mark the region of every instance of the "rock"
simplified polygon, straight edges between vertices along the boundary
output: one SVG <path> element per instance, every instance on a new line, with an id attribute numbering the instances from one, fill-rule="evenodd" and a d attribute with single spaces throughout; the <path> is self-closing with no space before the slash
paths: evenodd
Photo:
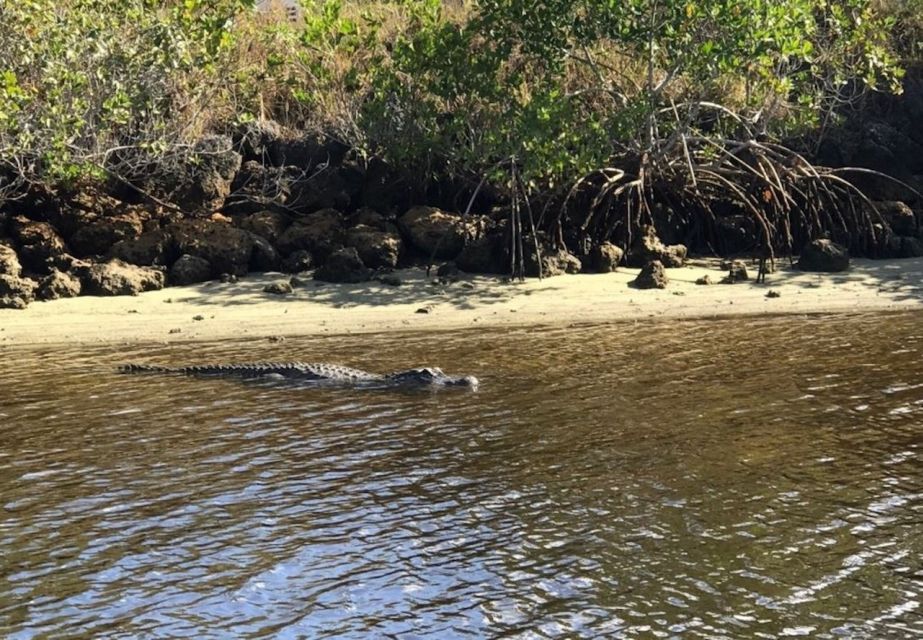
<path id="1" fill-rule="evenodd" d="M 298 273 L 309 270 L 315 265 L 312 254 L 305 250 L 300 250 L 292 253 L 282 261 L 282 268 L 285 272 L 292 273 Z"/>
<path id="2" fill-rule="evenodd" d="M 243 218 L 239 220 L 238 225 L 240 228 L 262 237 L 271 243 L 275 243 L 289 226 L 289 220 L 287 216 L 279 212 L 263 210 Z"/>
<path id="3" fill-rule="evenodd" d="M 219 276 L 219 281 L 223 284 L 236 284 L 238 281 L 238 276 L 232 274 L 224 273 Z"/>
<path id="4" fill-rule="evenodd" d="M 291 189 L 292 193 L 288 205 L 291 208 L 304 211 L 314 211 L 331 208 L 340 210 L 349 208 L 352 199 L 349 193 L 349 184 L 344 178 L 342 171 L 329 166 L 321 171 L 308 171 L 307 177 L 293 182 Z"/>
<path id="5" fill-rule="evenodd" d="M 564 249 L 553 251 L 546 249 L 541 253 L 542 271 L 542 277 L 550 277 L 560 275 L 564 273 L 572 274 L 579 273 L 582 269 L 581 261 Z M 525 265 L 525 274 L 530 277 L 538 277 L 538 268 L 533 245 L 532 249 L 526 248 Z"/>
<path id="6" fill-rule="evenodd" d="M 282 126 L 274 121 L 261 119 L 241 124 L 234 133 L 233 138 L 234 147 L 246 160 L 262 164 L 270 161 L 273 147 L 280 140 L 290 135 Z"/>
<path id="7" fill-rule="evenodd" d="M 781 297 L 781 293 L 776 290 L 769 290 L 766 294 L 765 298 L 770 298 L 772 299 Z"/>
<path id="8" fill-rule="evenodd" d="M 109 296 L 122 295 L 135 295 L 143 291 L 156 290 L 162 289 L 164 285 L 164 275 L 162 271 L 149 267 L 134 266 L 117 259 L 112 259 L 105 263 L 95 264 L 79 268 L 77 274 L 82 283 L 83 293 L 89 295 Z"/>
<path id="9" fill-rule="evenodd" d="M 890 227 L 894 234 L 901 236 L 916 236 L 917 228 L 915 214 L 908 205 L 900 201 L 882 201 L 874 203 L 876 208 L 884 220 Z"/>
<path id="10" fill-rule="evenodd" d="M 454 262 L 446 262 L 438 267 L 436 274 L 439 279 L 444 283 L 457 281 L 462 274 L 462 272 Z"/>
<path id="11" fill-rule="evenodd" d="M 58 231 L 50 224 L 46 222 L 37 222 L 23 216 L 15 216 L 11 221 L 11 227 L 12 237 L 21 245 L 41 245 L 49 247 L 49 253 L 63 253 L 65 245 Z"/>
<path id="12" fill-rule="evenodd" d="M 16 277 L 21 276 L 22 268 L 16 252 L 12 247 L 4 244 L 0 244 L 0 275 L 7 275 Z"/>
<path id="13" fill-rule="evenodd" d="M 593 270 L 598 273 L 607 273 L 616 271 L 619 264 L 623 258 L 624 252 L 620 247 L 608 242 L 604 242 L 593 247 L 590 252 L 590 263 Z"/>
<path id="14" fill-rule="evenodd" d="M 398 234 L 381 231 L 365 225 L 359 225 L 347 231 L 346 245 L 355 249 L 365 265 L 372 268 L 392 268 L 396 267 L 403 249 L 403 242 Z"/>
<path id="15" fill-rule="evenodd" d="M 872 121 L 864 123 L 862 130 L 862 136 L 851 163 L 885 172 L 893 172 L 894 168 L 899 168 L 901 174 L 919 173 L 923 168 L 923 147 L 888 123 L 881 121 Z"/>
<path id="16" fill-rule="evenodd" d="M 284 256 L 300 250 L 310 251 L 314 256 L 322 260 L 342 246 L 346 240 L 342 214 L 335 209 L 327 208 L 316 212 L 307 217 L 292 224 L 279 238 L 276 244 L 278 249 Z"/>
<path id="17" fill-rule="evenodd" d="M 748 280 L 749 278 L 745 262 L 741 260 L 733 260 L 727 265 L 728 273 L 721 281 L 722 284 L 732 284 Z"/>
<path id="18" fill-rule="evenodd" d="M 509 271 L 508 253 L 502 233 L 489 233 L 481 237 L 469 241 L 455 259 L 456 265 L 464 271 L 471 273 L 503 274 Z"/>
<path id="19" fill-rule="evenodd" d="M 298 167 L 277 167 L 267 166 L 255 161 L 247 161 L 241 166 L 232 183 L 230 192 L 224 202 L 222 211 L 234 215 L 247 215 L 277 207 L 290 206 L 292 186 L 302 173 Z"/>
<path id="20" fill-rule="evenodd" d="M 715 283 L 713 281 L 708 274 L 706 274 L 697 279 L 695 282 L 696 285 L 711 285 Z"/>
<path id="21" fill-rule="evenodd" d="M 208 261 L 201 257 L 185 254 L 178 258 L 169 271 L 169 280 L 171 285 L 176 286 L 183 286 L 206 281 L 212 278 L 213 270 L 212 266 Z"/>
<path id="22" fill-rule="evenodd" d="M 109 257 L 118 258 L 131 264 L 147 266 L 167 264 L 170 260 L 170 250 L 172 239 L 170 232 L 160 229 L 143 232 L 140 236 L 133 238 L 126 238 L 115 243 L 109 251 Z"/>
<path id="23" fill-rule="evenodd" d="M 401 278 L 393 274 L 385 274 L 377 278 L 381 283 L 386 285 L 395 287 L 404 285 Z"/>
<path id="24" fill-rule="evenodd" d="M 470 218 L 466 219 L 457 214 L 449 213 L 433 207 L 420 206 L 409 209 L 399 220 L 399 226 L 413 248 L 428 256 L 435 254 L 436 259 L 453 259 L 463 250 L 466 244 L 477 236 L 479 220 Z"/>
<path id="25" fill-rule="evenodd" d="M 360 258 L 355 248 L 349 247 L 337 251 L 330 256 L 322 267 L 317 270 L 314 275 L 314 279 L 328 282 L 349 283 L 356 283 L 369 280 L 372 272 L 365 265 Z"/>
<path id="26" fill-rule="evenodd" d="M 905 236 L 901 238 L 900 258 L 910 258 L 923 257 L 923 241 L 916 237 L 910 236 Z"/>
<path id="27" fill-rule="evenodd" d="M 362 225 L 381 231 L 389 231 L 393 229 L 394 225 L 390 224 L 387 218 L 382 214 L 369 207 L 361 207 L 349 217 L 349 226 L 354 227 Z"/>
<path id="28" fill-rule="evenodd" d="M 265 286 L 263 290 L 264 292 L 277 295 L 285 295 L 292 294 L 294 291 L 292 284 L 290 282 L 282 281 L 271 283 Z"/>
<path id="29" fill-rule="evenodd" d="M 241 166 L 242 157 L 233 150 L 231 138 L 219 135 L 208 135 L 199 140 L 185 157 L 171 156 L 150 168 L 140 180 L 146 190 L 190 213 L 197 214 L 210 213 L 220 208 L 231 191 L 232 180 Z"/>
<path id="30" fill-rule="evenodd" d="M 255 234 L 251 234 L 253 243 L 250 265 L 250 270 L 259 272 L 274 271 L 278 269 L 281 262 L 279 254 L 273 245 L 265 238 Z"/>
<path id="31" fill-rule="evenodd" d="M 113 245 L 120 241 L 134 239 L 140 236 L 144 231 L 143 219 L 137 214 L 126 214 L 107 217 L 102 217 L 78 229 L 70 238 L 70 245 L 75 255 L 81 257 L 103 255 L 109 252 Z"/>
<path id="32" fill-rule="evenodd" d="M 211 264 L 214 276 L 225 273 L 245 274 L 249 268 L 254 243 L 252 234 L 225 223 L 202 220 L 186 220 L 169 225 L 168 231 L 171 235 L 175 249 L 179 254 L 187 254 L 204 259 Z"/>
<path id="33" fill-rule="evenodd" d="M 36 293 L 37 297 L 41 300 L 51 300 L 65 298 L 75 297 L 80 295 L 82 288 L 80 280 L 76 277 L 68 273 L 62 272 L 55 269 L 39 283 Z"/>
<path id="34" fill-rule="evenodd" d="M 849 267 L 849 255 L 846 248 L 828 239 L 817 239 L 806 244 L 802 249 L 798 265 L 801 270 L 813 272 L 837 272 L 846 271 Z"/>
<path id="35" fill-rule="evenodd" d="M 50 263 L 57 257 L 65 253 L 66 249 L 64 241 L 53 226 L 45 222 L 36 222 L 22 216 L 12 218 L 11 225 L 12 236 L 18 241 L 20 247 L 18 252 L 19 260 L 23 266 L 32 271 L 43 273 L 48 271 Z"/>
<path id="36" fill-rule="evenodd" d="M 652 261 L 658 261 L 667 267 L 675 268 L 683 266 L 687 253 L 687 248 L 681 244 L 667 246 L 661 242 L 652 226 L 644 225 L 633 242 L 628 255 L 628 264 L 634 267 L 645 266 Z"/>
<path id="37" fill-rule="evenodd" d="M 652 288 L 665 289 L 669 281 L 664 269 L 664 265 L 658 260 L 652 260 L 643 267 L 636 279 L 632 282 L 632 286 L 639 289 L 654 289 Z"/>
<path id="38" fill-rule="evenodd" d="M 30 279 L 12 275 L 4 274 L 0 276 L 0 308 L 24 309 L 34 298 L 34 294 L 36 287 L 36 282 Z"/>

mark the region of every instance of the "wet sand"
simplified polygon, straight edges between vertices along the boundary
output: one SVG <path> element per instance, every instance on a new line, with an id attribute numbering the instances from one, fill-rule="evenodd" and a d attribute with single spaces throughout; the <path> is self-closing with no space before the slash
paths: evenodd
<path id="1" fill-rule="evenodd" d="M 133 297 L 89 297 L 34 303 L 24 310 L 0 310 L 0 345 L 175 342 L 232 339 L 271 339 L 288 336 L 327 335 L 405 331 L 433 331 L 484 327 L 561 325 L 626 321 L 758 315 L 923 310 L 923 258 L 885 261 L 855 260 L 851 271 L 839 274 L 803 273 L 784 264 L 763 283 L 696 285 L 696 280 L 706 274 L 716 283 L 724 276 L 716 260 L 693 261 L 688 267 L 666 270 L 671 282 L 665 290 L 636 290 L 629 285 L 639 270 L 624 268 L 615 273 L 567 275 L 515 284 L 498 277 L 469 276 L 448 285 L 437 284 L 420 269 L 407 269 L 397 272 L 404 285 L 395 287 L 376 282 L 356 284 L 321 284 L 309 279 L 291 295 L 281 296 L 262 292 L 265 284 L 289 280 L 285 274 L 252 274 L 233 284 L 211 283 L 166 289 Z M 756 265 L 748 265 L 753 278 Z"/>

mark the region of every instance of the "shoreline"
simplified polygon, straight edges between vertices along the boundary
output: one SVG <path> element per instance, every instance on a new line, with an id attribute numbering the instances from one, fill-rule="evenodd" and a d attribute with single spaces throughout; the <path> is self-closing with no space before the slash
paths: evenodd
<path id="1" fill-rule="evenodd" d="M 24 310 L 0 309 L 0 347 L 51 345 L 172 343 L 242 339 L 254 339 L 535 326 L 559 326 L 653 319 L 696 319 L 744 316 L 923 310 L 923 258 L 895 260 L 854 260 L 849 272 L 830 274 L 800 272 L 779 260 L 777 272 L 768 276 L 766 285 L 753 283 L 698 285 L 694 281 L 706 274 L 716 283 L 725 275 L 715 259 L 691 260 L 688 266 L 666 270 L 671 282 L 665 290 L 637 290 L 628 286 L 640 270 L 622 267 L 615 273 L 567 275 L 512 284 L 499 277 L 470 275 L 448 285 L 433 285 L 420 267 L 396 271 L 404 285 L 395 287 L 376 282 L 320 285 L 309 279 L 291 295 L 280 296 L 262 292 L 266 284 L 289 280 L 288 274 L 251 274 L 232 284 L 212 282 L 121 297 L 80 297 L 32 304 Z M 748 264 L 752 279 L 757 269 Z M 780 296 L 766 297 L 770 289 Z"/>

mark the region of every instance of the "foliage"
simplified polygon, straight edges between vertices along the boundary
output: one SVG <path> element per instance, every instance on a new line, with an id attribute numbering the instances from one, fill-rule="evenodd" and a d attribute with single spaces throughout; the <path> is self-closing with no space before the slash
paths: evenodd
<path id="1" fill-rule="evenodd" d="M 75 178 L 96 165 L 110 149 L 124 145 L 162 147 L 183 138 L 183 129 L 208 126 L 194 115 L 205 107 L 213 94 L 221 61 L 234 44 L 233 18 L 251 3 L 246 0 L 159 2 L 152 0 L 25 0 L 4 4 L 0 11 L 0 76 L 4 79 L 0 102 L 0 155 L 6 163 L 16 162 L 21 173 L 46 176 L 52 180 Z"/>

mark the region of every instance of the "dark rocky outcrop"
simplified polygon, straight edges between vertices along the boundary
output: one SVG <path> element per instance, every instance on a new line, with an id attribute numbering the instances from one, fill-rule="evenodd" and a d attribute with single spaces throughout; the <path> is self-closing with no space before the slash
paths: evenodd
<path id="1" fill-rule="evenodd" d="M 346 246 L 355 248 L 363 263 L 370 268 L 392 268 L 396 267 L 403 251 L 403 241 L 398 234 L 383 231 L 364 225 L 359 225 L 348 231 L 346 239 Z"/>
<path id="2" fill-rule="evenodd" d="M 345 242 L 345 230 L 343 216 L 337 209 L 323 209 L 295 222 L 282 233 L 277 242 L 277 247 L 282 255 L 286 256 L 296 251 L 309 251 L 317 258 L 322 260 L 335 251 L 343 246 Z"/>
<path id="3" fill-rule="evenodd" d="M 798 267 L 803 271 L 822 272 L 840 272 L 848 270 L 850 263 L 848 249 L 828 239 L 817 239 L 806 244 L 802 249 L 798 263 Z"/>
<path id="4" fill-rule="evenodd" d="M 84 294 L 92 295 L 107 296 L 126 295 L 135 295 L 144 291 L 163 289 L 165 277 L 162 271 L 149 267 L 143 267 L 128 264 L 118 259 L 113 259 L 107 262 L 76 267 L 75 274 L 80 278 Z"/>
<path id="5" fill-rule="evenodd" d="M 372 272 L 361 260 L 355 248 L 349 247 L 338 250 L 330 256 L 322 267 L 316 270 L 314 278 L 321 281 L 341 283 L 356 283 L 366 281 L 371 278 Z"/>
<path id="6" fill-rule="evenodd" d="M 547 249 L 541 253 L 542 277 L 551 277 L 566 273 L 573 274 L 579 273 L 582 269 L 582 264 L 580 260 L 565 249 L 554 251 Z M 527 248 L 525 260 L 525 275 L 532 277 L 538 277 L 538 265 L 535 256 L 534 249 L 530 252 Z"/>
<path id="7" fill-rule="evenodd" d="M 916 237 L 912 236 L 905 236 L 900 238 L 901 242 L 901 245 L 899 257 L 904 258 L 912 258 L 923 257 L 923 241 Z"/>
<path id="8" fill-rule="evenodd" d="M 128 263 L 146 266 L 167 264 L 171 259 L 172 236 L 167 230 L 157 229 L 145 232 L 135 238 L 126 238 L 115 243 L 109 251 L 109 256 L 120 259 Z"/>
<path id="9" fill-rule="evenodd" d="M 349 217 L 348 224 L 351 227 L 362 225 L 381 231 L 398 232 L 397 227 L 390 222 L 388 217 L 369 207 L 361 207 Z"/>
<path id="10" fill-rule="evenodd" d="M 66 246 L 64 240 L 53 226 L 46 222 L 34 221 L 22 216 L 17 216 L 12 219 L 10 224 L 13 238 L 19 244 L 18 257 L 22 266 L 31 271 L 38 273 L 47 273 L 53 264 L 54 260 L 66 252 Z"/>
<path id="11" fill-rule="evenodd" d="M 638 267 L 645 266 L 652 261 L 659 261 L 664 266 L 674 268 L 683 266 L 687 253 L 687 249 L 683 244 L 671 245 L 664 245 L 656 234 L 655 228 L 645 224 L 633 241 L 627 259 L 629 266 Z"/>
<path id="12" fill-rule="evenodd" d="M 437 208 L 425 206 L 418 206 L 407 211 L 398 221 L 399 226 L 413 248 L 428 256 L 433 255 L 440 259 L 454 259 L 464 248 L 466 243 L 478 236 L 479 226 L 483 221 L 475 218 L 464 218 L 460 215 L 446 212 Z"/>
<path id="13" fill-rule="evenodd" d="M 216 222 L 209 220 L 185 220 L 172 224 L 168 228 L 175 250 L 179 255 L 186 254 L 204 259 L 211 264 L 213 277 L 225 273 L 243 275 L 248 271 L 253 250 L 252 234 L 223 222 Z"/>
<path id="14" fill-rule="evenodd" d="M 188 285 L 206 281 L 212 278 L 213 268 L 209 261 L 203 258 L 187 254 L 184 254 L 173 264 L 169 271 L 169 281 L 171 285 L 180 286 Z"/>
<path id="15" fill-rule="evenodd" d="M 282 260 L 281 268 L 288 273 L 298 273 L 312 269 L 315 264 L 313 256 L 309 251 L 303 250 L 299 250 L 291 253 Z"/>
<path id="16" fill-rule="evenodd" d="M 146 191 L 193 214 L 203 214 L 218 210 L 231 191 L 232 182 L 241 165 L 242 158 L 233 148 L 232 140 L 228 136 L 210 135 L 204 137 L 194 145 L 188 157 L 168 157 L 151 167 L 139 180 Z"/>
<path id="17" fill-rule="evenodd" d="M 282 234 L 283 234 L 290 224 L 288 216 L 282 213 L 268 210 L 262 210 L 239 219 L 238 226 L 242 229 L 262 237 L 272 243 L 276 243 Z"/>
<path id="18" fill-rule="evenodd" d="M 508 250 L 502 233 L 496 232 L 489 232 L 484 235 L 469 242 L 455 258 L 455 262 L 460 269 L 466 272 L 475 273 L 502 274 L 509 271 L 509 265 Z"/>
<path id="19" fill-rule="evenodd" d="M 4 244 L 0 244 L 0 275 L 20 276 L 22 271 L 21 264 L 15 251 L 12 247 Z"/>
<path id="20" fill-rule="evenodd" d="M 141 215 L 134 213 L 127 213 L 121 215 L 99 218 L 76 231 L 70 238 L 69 245 L 76 256 L 81 257 L 103 255 L 110 251 L 113 245 L 124 240 L 132 240 L 140 236 L 144 229 L 144 221 Z"/>
<path id="21" fill-rule="evenodd" d="M 607 273 L 616 271 L 619 264 L 622 260 L 625 252 L 619 247 L 609 242 L 605 242 L 595 246 L 590 250 L 589 257 L 590 268 L 597 273 Z"/>
<path id="22" fill-rule="evenodd" d="M 323 209 L 331 209 L 344 210 L 349 208 L 352 201 L 350 191 L 351 183 L 345 180 L 342 172 L 328 167 L 305 176 L 292 183 L 290 200 L 288 206 L 293 209 L 308 212 Z"/>
<path id="23" fill-rule="evenodd" d="M 34 280 L 14 275 L 2 274 L 0 277 L 0 308 L 24 309 L 34 298 L 34 294 L 37 284 Z"/>
<path id="24" fill-rule="evenodd" d="M 269 209 L 291 206 L 292 200 L 292 187 L 302 172 L 298 167 L 278 167 L 268 166 L 251 160 L 244 163 L 231 184 L 231 190 L 224 202 L 223 212 L 233 215 L 247 215 Z"/>
<path id="25" fill-rule="evenodd" d="M 664 266 L 659 260 L 652 260 L 646 264 L 633 282 L 632 286 L 639 289 L 665 289 L 669 281 Z"/>
<path id="26" fill-rule="evenodd" d="M 251 234 L 252 246 L 252 251 L 250 265 L 250 270 L 260 272 L 277 270 L 281 263 L 281 259 L 277 250 L 266 238 L 256 234 Z"/>
<path id="27" fill-rule="evenodd" d="M 874 203 L 876 208 L 893 233 L 899 236 L 914 236 L 917 232 L 917 226 L 915 214 L 911 208 L 903 202 L 899 201 L 882 201 Z"/>
<path id="28" fill-rule="evenodd" d="M 72 274 L 60 271 L 55 269 L 39 283 L 36 293 L 36 297 L 41 300 L 53 300 L 61 298 L 69 298 L 79 296 L 82 290 L 82 286 L 80 280 Z"/>

